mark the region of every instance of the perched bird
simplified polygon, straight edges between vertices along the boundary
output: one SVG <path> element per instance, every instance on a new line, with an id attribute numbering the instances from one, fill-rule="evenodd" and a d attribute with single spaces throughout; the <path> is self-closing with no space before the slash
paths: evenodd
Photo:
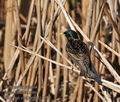
<path id="1" fill-rule="evenodd" d="M 68 54 L 68 55 L 72 61 L 75 65 L 79 66 L 79 67 L 81 70 L 81 74 L 85 76 L 86 77 L 92 78 L 93 79 L 100 84 L 102 83 L 101 80 L 100 76 L 98 75 L 91 61 L 90 56 L 90 52 L 88 47 L 83 41 L 81 34 L 79 34 L 76 32 L 72 30 L 68 30 L 65 32 L 64 33 L 67 39 L 66 50 Z"/>

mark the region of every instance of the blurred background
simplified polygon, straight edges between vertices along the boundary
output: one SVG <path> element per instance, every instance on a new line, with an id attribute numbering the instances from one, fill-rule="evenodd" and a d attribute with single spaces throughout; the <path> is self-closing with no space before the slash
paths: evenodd
<path id="1" fill-rule="evenodd" d="M 107 60 L 113 69 L 113 71 L 110 71 L 108 66 L 105 65 L 104 61 L 98 56 L 93 49 L 91 58 L 98 73 L 103 79 L 110 81 L 114 84 L 120 84 L 120 81 L 116 80 L 114 73 L 116 73 L 119 78 L 120 72 L 120 9 L 120 0 L 0 0 L 0 101 L 3 102 L 7 101 L 8 102 L 66 102 L 103 102 L 101 101 L 110 102 L 120 102 L 120 92 L 117 92 L 105 86 L 105 91 L 101 89 L 99 85 L 95 81 L 90 81 L 88 85 L 85 80 L 80 77 L 78 73 L 72 71 L 71 66 L 69 62 L 70 60 L 67 54 L 65 49 L 66 41 L 65 37 L 60 34 L 71 27 L 66 19 L 65 15 L 58 4 L 61 3 L 65 9 L 65 10 L 82 30 L 84 33 L 102 54 Z M 83 42 L 87 43 L 86 38 Z"/>

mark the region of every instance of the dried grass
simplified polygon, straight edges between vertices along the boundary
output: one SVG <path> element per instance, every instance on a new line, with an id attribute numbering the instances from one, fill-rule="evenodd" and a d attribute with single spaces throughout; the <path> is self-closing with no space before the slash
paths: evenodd
<path id="1" fill-rule="evenodd" d="M 0 100 L 3 102 L 15 102 L 19 101 L 28 102 L 32 101 L 33 102 L 62 102 L 83 102 L 83 101 L 87 102 L 91 101 L 100 102 L 117 102 L 120 98 L 119 96 L 120 92 L 120 70 L 119 72 L 120 64 L 120 47 L 119 24 L 120 24 L 118 8 L 119 8 L 119 1 L 114 2 L 114 0 L 90 0 L 86 2 L 83 0 L 72 2 L 72 0 L 68 2 L 67 0 L 36 0 L 26 1 L 29 5 L 29 7 L 25 6 L 25 2 L 21 0 L 18 4 L 17 0 L 8 0 L 6 4 L 6 22 L 5 29 L 0 29 L 1 31 L 5 32 L 5 36 L 3 37 L 4 45 L 0 43 L 0 48 L 5 48 L 0 50 L 2 53 L 0 57 L 0 73 L 4 74 L 0 78 Z M 90 41 L 93 42 L 94 46 L 92 51 L 92 55 L 91 59 L 94 64 L 97 71 L 100 75 L 102 79 L 102 85 L 98 85 L 96 82 L 92 81 L 88 78 L 79 75 L 80 71 L 76 67 L 70 60 L 67 55 L 65 48 L 66 41 L 65 37 L 61 34 L 69 28 L 79 31 L 83 37 L 86 43 Z M 71 72 L 76 74 L 77 77 L 72 76 Z M 1 64 L 2 59 L 4 63 Z M 88 7 L 85 5 L 89 5 Z M 25 9 L 25 11 L 21 10 Z M 4 53 L 4 60 L 3 58 Z"/>

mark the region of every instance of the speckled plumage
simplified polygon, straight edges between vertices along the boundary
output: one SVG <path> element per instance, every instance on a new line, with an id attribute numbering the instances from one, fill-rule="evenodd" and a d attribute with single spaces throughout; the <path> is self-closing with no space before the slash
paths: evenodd
<path id="1" fill-rule="evenodd" d="M 66 50 L 69 56 L 75 65 L 79 66 L 81 70 L 81 74 L 83 74 L 83 75 L 93 79 L 99 83 L 100 84 L 101 84 L 101 80 L 94 67 L 92 63 L 90 58 L 90 54 L 89 50 L 87 46 L 83 41 L 81 38 L 81 36 L 79 36 L 76 32 L 72 30 L 69 30 L 64 33 L 68 41 L 66 45 Z"/>

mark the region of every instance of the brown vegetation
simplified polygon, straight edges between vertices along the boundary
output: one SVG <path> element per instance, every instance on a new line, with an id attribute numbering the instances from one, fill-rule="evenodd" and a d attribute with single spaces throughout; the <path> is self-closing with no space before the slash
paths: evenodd
<path id="1" fill-rule="evenodd" d="M 6 7 L 0 11 L 0 50 L 0 101 L 5 102 L 41 102 L 94 102 L 102 102 L 100 101 L 109 102 L 120 102 L 120 37 L 119 28 L 120 20 L 120 8 L 120 4 L 119 0 L 5 0 L 2 4 Z M 79 75 L 80 71 L 76 69 L 76 67 L 70 60 L 67 55 L 65 48 L 66 40 L 63 34 L 60 34 L 70 28 L 79 31 L 82 35 L 86 43 L 90 41 L 94 43 L 91 59 L 97 71 L 102 79 L 102 85 L 99 85 L 94 81 Z M 77 77 L 72 76 L 71 72 L 76 74 Z M 1 15 L 1 11 L 5 13 L 5 15 Z"/>

